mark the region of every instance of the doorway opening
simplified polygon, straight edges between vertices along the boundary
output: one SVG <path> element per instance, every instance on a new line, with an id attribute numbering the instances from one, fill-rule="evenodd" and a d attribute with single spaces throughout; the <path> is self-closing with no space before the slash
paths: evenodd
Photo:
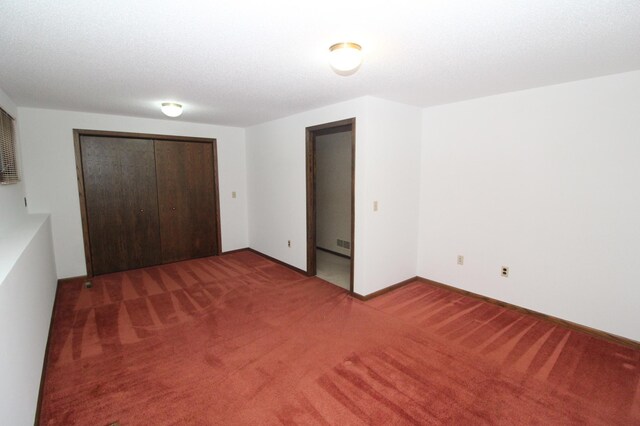
<path id="1" fill-rule="evenodd" d="M 354 254 L 355 160 L 355 118 L 323 124 L 306 128 L 306 172 L 307 194 L 307 275 L 316 276 L 341 287 L 353 294 L 354 286 Z"/>

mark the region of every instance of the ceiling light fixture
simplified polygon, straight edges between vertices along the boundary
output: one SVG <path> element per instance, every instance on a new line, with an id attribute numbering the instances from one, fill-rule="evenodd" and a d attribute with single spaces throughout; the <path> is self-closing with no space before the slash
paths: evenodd
<path id="1" fill-rule="evenodd" d="M 330 54 L 330 63 L 332 67 L 338 74 L 345 75 L 350 75 L 358 69 L 362 62 L 362 49 L 360 45 L 352 42 L 344 42 L 340 43 L 336 43 L 329 48 Z"/>
<path id="2" fill-rule="evenodd" d="M 182 110 L 183 108 L 181 104 L 170 102 L 164 102 L 161 106 L 161 110 L 166 116 L 171 117 L 177 117 L 181 115 L 182 114 Z"/>

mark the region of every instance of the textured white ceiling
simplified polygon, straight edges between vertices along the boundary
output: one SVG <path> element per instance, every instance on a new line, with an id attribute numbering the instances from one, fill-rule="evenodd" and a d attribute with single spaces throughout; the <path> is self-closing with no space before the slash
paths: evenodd
<path id="1" fill-rule="evenodd" d="M 281 0 L 263 1 L 69 0 L 1 0 L 0 5 L 0 86 L 18 105 L 160 118 L 159 102 L 172 99 L 186 105 L 181 120 L 240 126 L 246 126 L 364 95 L 373 95 L 422 107 L 527 88 L 640 69 L 640 0 L 465 0 L 325 1 Z M 337 76 L 326 63 L 327 47 L 338 41 L 356 41 L 363 46 L 366 60 L 357 74 L 347 77 Z"/>

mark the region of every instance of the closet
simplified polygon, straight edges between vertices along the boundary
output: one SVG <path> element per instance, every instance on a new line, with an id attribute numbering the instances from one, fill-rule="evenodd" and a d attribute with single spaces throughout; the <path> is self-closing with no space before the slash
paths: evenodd
<path id="1" fill-rule="evenodd" d="M 207 139 L 83 131 L 77 130 L 75 134 L 77 169 L 88 276 L 96 275 L 219 254 L 219 225 L 215 139 Z"/>

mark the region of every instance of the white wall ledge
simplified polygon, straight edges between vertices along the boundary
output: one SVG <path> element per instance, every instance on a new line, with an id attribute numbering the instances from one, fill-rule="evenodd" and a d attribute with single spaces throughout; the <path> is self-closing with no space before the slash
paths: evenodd
<path id="1" fill-rule="evenodd" d="M 16 263 L 34 237 L 50 216 L 46 214 L 34 214 L 27 215 L 18 223 L 5 230 L 0 235 L 0 285 L 2 285 Z"/>

